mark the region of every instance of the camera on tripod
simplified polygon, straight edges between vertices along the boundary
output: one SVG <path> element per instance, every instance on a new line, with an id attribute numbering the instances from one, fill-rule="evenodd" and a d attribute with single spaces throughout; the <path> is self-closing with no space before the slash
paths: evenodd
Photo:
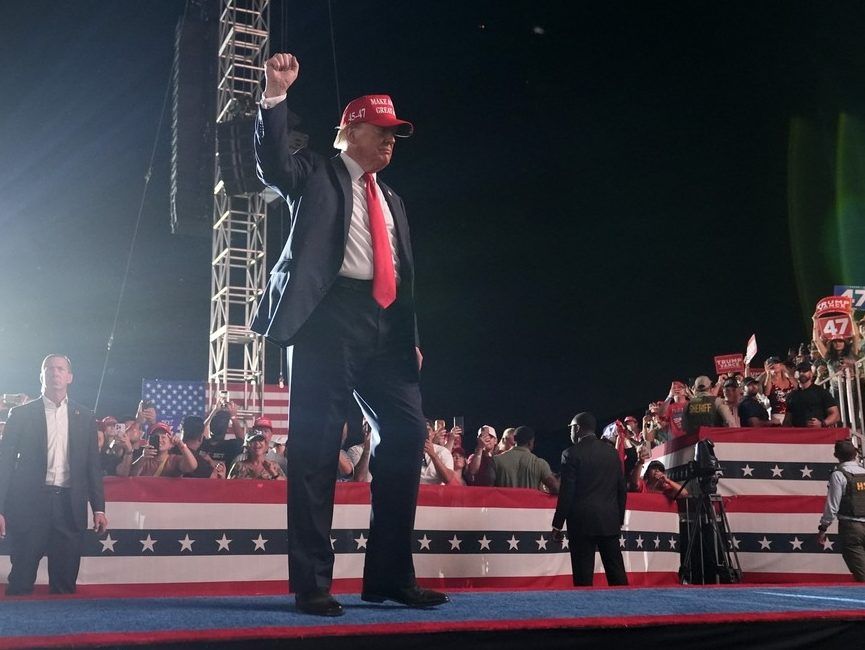
<path id="1" fill-rule="evenodd" d="M 689 584 L 726 583 L 737 583 L 741 581 L 741 569 L 726 514 L 722 497 L 717 494 L 718 479 L 723 476 L 722 468 L 714 450 L 714 443 L 708 438 L 697 442 L 693 461 L 687 463 L 687 476 L 682 487 L 695 480 L 700 488 L 700 494 L 686 499 L 686 509 L 683 520 L 686 526 L 686 542 L 683 548 L 683 562 L 679 572 L 681 582 Z"/>
<path id="2" fill-rule="evenodd" d="M 714 451 L 714 443 L 708 439 L 698 441 L 695 447 L 694 460 L 687 462 L 687 473 L 683 484 L 687 484 L 689 481 L 696 480 L 703 494 L 716 494 L 718 481 L 723 475 L 723 471 L 719 461 Z"/>

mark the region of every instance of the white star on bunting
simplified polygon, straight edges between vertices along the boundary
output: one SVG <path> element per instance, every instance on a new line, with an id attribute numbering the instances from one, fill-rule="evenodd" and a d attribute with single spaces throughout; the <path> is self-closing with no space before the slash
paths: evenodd
<path id="1" fill-rule="evenodd" d="M 624 536 L 622 535 L 619 540 L 620 546 L 620 548 L 625 548 L 626 546 L 626 541 Z"/>
<path id="2" fill-rule="evenodd" d="M 564 550 L 569 550 L 569 540 L 567 536 L 565 536 L 561 542 L 563 551 Z"/>
<path id="3" fill-rule="evenodd" d="M 546 550 L 547 548 L 547 541 L 548 541 L 542 534 L 536 541 L 536 542 L 538 546 L 538 550 Z"/>
<path id="4" fill-rule="evenodd" d="M 142 544 L 142 552 L 147 551 L 155 552 L 154 547 L 158 540 L 153 540 L 149 533 L 146 538 L 138 541 Z"/>
<path id="5" fill-rule="evenodd" d="M 739 550 L 740 541 L 734 536 L 732 536 L 732 543 L 735 550 Z"/>
<path id="6" fill-rule="evenodd" d="M 657 549 L 660 547 L 660 543 L 661 541 L 659 536 L 656 536 L 653 541 L 654 545 L 654 548 Z"/>
<path id="7" fill-rule="evenodd" d="M 451 546 L 451 550 L 461 550 L 460 546 L 462 541 L 463 540 L 459 539 L 454 533 L 453 539 L 448 540 Z"/>
<path id="8" fill-rule="evenodd" d="M 639 548 L 643 548 L 644 539 L 643 539 L 641 535 L 639 535 L 636 539 L 637 547 Z"/>
<path id="9" fill-rule="evenodd" d="M 110 550 L 112 552 L 114 552 L 114 546 L 118 540 L 111 539 L 110 532 L 106 537 L 106 538 L 99 541 L 102 546 L 102 551 L 103 553 Z"/>
<path id="10" fill-rule="evenodd" d="M 478 540 L 480 546 L 480 550 L 491 550 L 490 547 L 491 540 L 487 539 L 485 533 L 482 538 Z"/>
<path id="11" fill-rule="evenodd" d="M 424 536 L 418 540 L 420 546 L 420 550 L 430 550 L 430 544 L 432 540 L 430 539 L 424 533 Z"/>
<path id="12" fill-rule="evenodd" d="M 771 469 L 773 479 L 774 478 L 777 477 L 781 477 L 783 470 L 784 469 L 780 468 L 777 464 Z"/>
<path id="13" fill-rule="evenodd" d="M 334 549 L 335 551 L 335 545 L 336 539 L 332 537 L 330 537 L 330 543 L 333 551 Z"/>
<path id="14" fill-rule="evenodd" d="M 829 550 L 833 550 L 834 542 L 831 541 L 827 536 L 825 540 L 822 543 L 823 549 L 824 551 Z"/>
<path id="15" fill-rule="evenodd" d="M 215 541 L 218 545 L 218 552 L 223 550 L 230 552 L 229 544 L 234 540 L 228 538 L 224 532 L 222 538 Z"/>
<path id="16" fill-rule="evenodd" d="M 519 540 L 516 539 L 514 534 L 512 534 L 512 536 L 507 542 L 509 546 L 509 550 L 518 550 L 518 548 Z"/>
<path id="17" fill-rule="evenodd" d="M 257 539 L 253 539 L 252 541 L 254 545 L 254 550 L 262 550 L 262 551 L 266 550 L 265 546 L 268 540 L 263 538 L 260 532 Z"/>
<path id="18" fill-rule="evenodd" d="M 761 547 L 761 550 L 770 550 L 771 544 L 772 542 L 766 538 L 765 534 L 763 538 L 763 539 L 758 541 Z"/>
<path id="19" fill-rule="evenodd" d="M 802 475 L 802 478 L 812 478 L 812 474 L 813 470 L 806 465 L 800 471 Z"/>
<path id="20" fill-rule="evenodd" d="M 354 539 L 357 545 L 357 549 L 355 550 L 359 550 L 362 548 L 366 549 L 367 539 L 367 538 L 361 533 L 359 537 Z"/>
<path id="21" fill-rule="evenodd" d="M 747 463 L 744 467 L 743 465 L 742 472 L 743 476 L 753 477 L 753 468 L 751 468 Z"/>
<path id="22" fill-rule="evenodd" d="M 190 539 L 187 532 L 183 540 L 178 540 L 181 546 L 181 552 L 186 551 L 192 552 L 192 545 L 195 541 L 194 539 Z"/>
<path id="23" fill-rule="evenodd" d="M 670 548 L 671 550 L 675 550 L 676 546 L 676 539 L 673 537 L 671 537 L 669 541 Z"/>
<path id="24" fill-rule="evenodd" d="M 803 540 L 799 540 L 798 537 L 794 537 L 790 542 L 792 546 L 792 550 L 802 550 L 802 548 Z"/>

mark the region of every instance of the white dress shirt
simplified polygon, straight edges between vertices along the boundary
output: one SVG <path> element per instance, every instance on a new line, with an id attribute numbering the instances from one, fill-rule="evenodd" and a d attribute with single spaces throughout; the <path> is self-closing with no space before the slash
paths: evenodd
<path id="1" fill-rule="evenodd" d="M 45 480 L 46 485 L 58 487 L 69 487 L 70 481 L 70 474 L 68 448 L 69 429 L 68 408 L 68 398 L 64 398 L 59 405 L 43 395 L 42 398 L 45 409 L 47 436 L 47 470 Z"/>
<path id="2" fill-rule="evenodd" d="M 373 280 L 373 256 L 365 184 L 363 177 L 364 171 L 347 153 L 341 151 L 340 156 L 347 168 L 352 182 L 352 210 L 343 263 L 339 275 L 350 278 L 365 280 Z M 379 186 L 376 181 L 376 188 L 387 228 L 393 259 L 397 282 L 399 281 L 399 262 L 397 251 L 396 233 L 392 214 Z"/>

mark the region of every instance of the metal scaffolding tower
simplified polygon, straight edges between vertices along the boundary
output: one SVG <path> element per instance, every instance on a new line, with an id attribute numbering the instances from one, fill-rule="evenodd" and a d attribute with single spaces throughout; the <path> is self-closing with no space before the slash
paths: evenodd
<path id="1" fill-rule="evenodd" d="M 250 330 L 257 302 L 266 284 L 266 203 L 260 191 L 231 194 L 231 180 L 224 176 L 218 150 L 215 171 L 212 247 L 212 282 L 208 378 L 212 403 L 216 401 L 219 391 L 242 384 L 243 398 L 239 402 L 239 410 L 244 416 L 260 412 L 263 401 L 264 366 L 264 339 Z M 217 126 L 240 119 L 248 119 L 254 112 L 265 62 L 269 55 L 268 0 L 220 0 L 222 10 L 219 18 L 218 79 L 216 117 Z M 251 140 L 251 128 L 246 136 Z"/>

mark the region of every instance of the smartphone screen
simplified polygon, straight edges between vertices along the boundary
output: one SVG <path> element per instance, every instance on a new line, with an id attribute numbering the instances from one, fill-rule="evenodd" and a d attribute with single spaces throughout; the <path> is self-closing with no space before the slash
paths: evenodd
<path id="1" fill-rule="evenodd" d="M 455 427 L 459 427 L 464 430 L 465 430 L 464 423 L 464 416 L 454 416 L 453 421 L 453 426 Z"/>

